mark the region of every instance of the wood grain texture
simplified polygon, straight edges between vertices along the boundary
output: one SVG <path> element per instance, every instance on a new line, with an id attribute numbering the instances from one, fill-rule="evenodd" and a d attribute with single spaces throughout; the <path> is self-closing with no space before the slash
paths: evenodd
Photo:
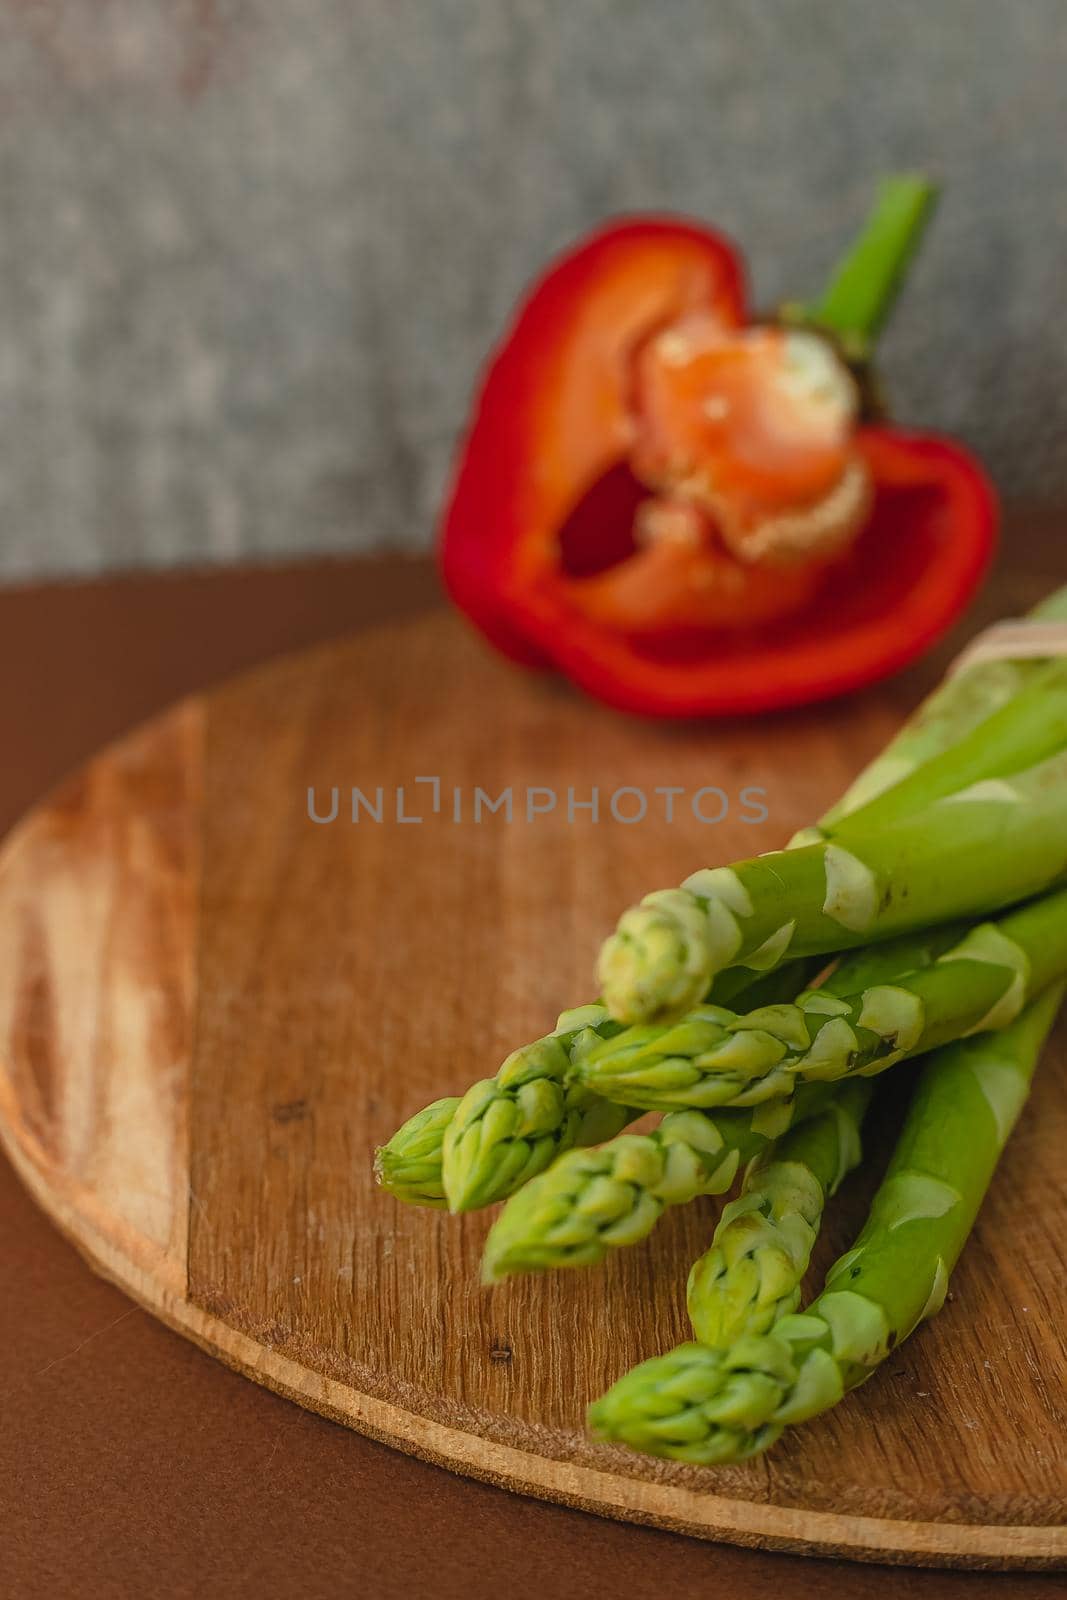
<path id="1" fill-rule="evenodd" d="M 434 617 L 281 661 L 182 708 L 105 753 L 15 831 L 0 861 L 0 1119 L 7 1150 L 43 1205 L 95 1264 L 161 1317 L 260 1382 L 405 1450 L 522 1491 L 718 1539 L 881 1560 L 994 1567 L 1067 1565 L 1064 1307 L 1059 1243 L 1067 1223 L 1061 1168 L 1066 1126 L 1063 1035 L 1053 1044 L 941 1316 L 850 1401 L 751 1466 L 713 1471 L 647 1461 L 582 1437 L 583 1405 L 624 1368 L 684 1336 L 684 1268 L 705 1245 L 716 1212 L 709 1202 L 667 1216 L 652 1239 L 592 1272 L 478 1288 L 478 1260 L 488 1217 L 449 1218 L 402 1208 L 373 1189 L 371 1152 L 412 1109 L 491 1071 L 509 1048 L 549 1026 L 560 1006 L 587 998 L 595 947 L 622 904 L 699 863 L 770 848 L 824 806 L 893 728 L 893 698 L 882 693 L 810 714 L 709 731 L 631 723 L 494 661 L 450 619 Z M 579 801 L 626 786 L 717 784 L 735 798 L 725 823 L 701 827 L 680 804 L 675 824 L 566 818 L 567 786 Z M 451 821 L 451 789 L 498 791 L 553 787 L 561 805 L 537 821 Z M 443 779 L 445 809 L 417 825 L 345 821 L 347 790 L 405 787 L 409 810 L 429 811 L 428 774 Z M 816 1267 L 847 1240 L 863 1213 L 869 1179 L 843 1192 Z M 308 786 L 322 799 L 334 784 L 343 791 L 339 821 L 319 827 L 307 818 Z M 766 788 L 767 823 L 740 823 L 735 796 L 746 783 Z"/>

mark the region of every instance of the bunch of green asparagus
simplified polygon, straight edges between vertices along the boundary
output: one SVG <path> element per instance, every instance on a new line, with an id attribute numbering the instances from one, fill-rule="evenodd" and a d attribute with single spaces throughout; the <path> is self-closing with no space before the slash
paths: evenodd
<path id="1" fill-rule="evenodd" d="M 785 1429 L 832 1407 L 945 1301 L 948 1282 L 1028 1089 L 1067 982 L 1067 659 L 980 659 L 945 681 L 825 817 L 777 853 L 697 872 L 680 887 L 656 892 L 625 913 L 599 959 L 600 999 L 562 1014 L 553 1032 L 513 1052 L 494 1075 L 415 1114 L 377 1154 L 377 1178 L 399 1201 L 462 1211 L 508 1201 L 490 1229 L 483 1263 L 487 1283 L 523 1271 L 590 1265 L 649 1234 L 666 1207 L 737 1188 L 687 1282 L 693 1341 L 627 1372 L 588 1412 L 594 1434 L 648 1453 L 707 1465 L 744 1460 L 768 1448 Z M 802 1286 L 827 1202 L 860 1159 L 863 1122 L 896 1086 L 890 1068 L 923 1055 L 894 1151 L 856 1244 L 831 1267 L 821 1293 L 800 1312 Z M 1067 588 L 1036 609 L 1036 620 L 1067 621 Z M 651 1133 L 623 1131 L 648 1110 L 664 1113 Z"/>

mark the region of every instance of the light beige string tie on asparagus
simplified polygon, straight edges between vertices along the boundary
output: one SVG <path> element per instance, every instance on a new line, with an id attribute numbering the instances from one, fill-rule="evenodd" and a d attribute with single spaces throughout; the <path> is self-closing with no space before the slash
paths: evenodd
<path id="1" fill-rule="evenodd" d="M 962 670 L 989 661 L 1067 657 L 1067 621 L 1010 619 L 993 624 L 977 636 L 956 658 L 949 669 L 949 676 L 954 676 Z"/>

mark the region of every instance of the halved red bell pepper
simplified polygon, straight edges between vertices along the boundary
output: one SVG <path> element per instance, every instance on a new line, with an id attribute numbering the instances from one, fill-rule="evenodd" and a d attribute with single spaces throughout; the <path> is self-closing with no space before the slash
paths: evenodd
<path id="1" fill-rule="evenodd" d="M 555 264 L 533 289 L 486 370 L 443 519 L 440 560 L 450 595 L 500 649 L 528 666 L 556 666 L 595 697 L 631 711 L 676 716 L 754 712 L 827 698 L 883 677 L 921 654 L 953 621 L 976 590 L 991 558 L 996 524 L 995 497 L 981 468 L 962 448 L 946 440 L 884 426 L 862 426 L 852 439 L 871 486 L 862 529 L 789 615 L 760 620 L 761 588 L 776 581 L 773 569 L 741 569 L 746 626 L 707 626 L 685 603 L 686 560 L 676 547 L 661 557 L 635 544 L 636 513 L 649 489 L 632 472 L 636 361 L 657 334 L 704 312 L 730 330 L 747 323 L 743 267 L 724 237 L 692 222 L 652 217 L 623 220 L 598 231 Z M 869 305 L 871 272 L 856 272 L 856 259 L 825 322 L 873 331 L 887 297 L 884 282 Z M 642 595 L 655 588 L 658 611 L 651 627 L 641 623 Z M 781 578 L 784 583 L 804 582 L 803 569 Z"/>

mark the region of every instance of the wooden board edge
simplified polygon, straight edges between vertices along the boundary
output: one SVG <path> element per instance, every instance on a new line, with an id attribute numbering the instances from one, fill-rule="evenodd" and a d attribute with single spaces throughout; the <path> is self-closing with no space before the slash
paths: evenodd
<path id="1" fill-rule="evenodd" d="M 619 1520 L 648 1524 L 702 1539 L 801 1554 L 885 1564 L 987 1570 L 1067 1570 L 1067 1526 L 1013 1526 L 912 1522 L 797 1509 L 728 1499 L 544 1457 L 465 1433 L 314 1372 L 255 1340 L 166 1288 L 81 1213 L 53 1184 L 10 1125 L 0 1118 L 0 1143 L 33 1199 L 97 1271 L 173 1330 L 255 1382 L 329 1419 L 435 1465 L 516 1492 Z"/>

